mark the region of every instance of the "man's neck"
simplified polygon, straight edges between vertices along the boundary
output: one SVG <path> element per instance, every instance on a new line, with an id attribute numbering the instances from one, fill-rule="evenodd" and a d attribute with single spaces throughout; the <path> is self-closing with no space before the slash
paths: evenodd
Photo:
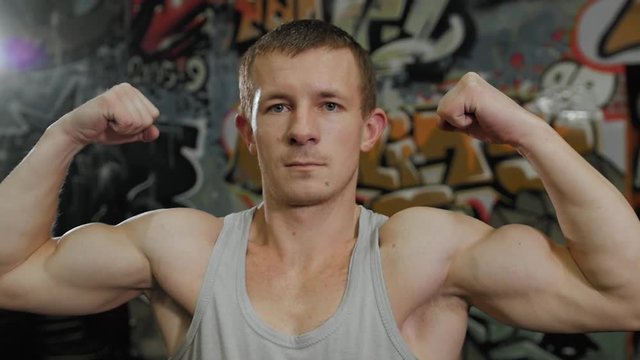
<path id="1" fill-rule="evenodd" d="M 273 205 L 266 200 L 262 207 L 257 210 L 250 240 L 275 250 L 282 261 L 293 266 L 304 264 L 311 266 L 317 262 L 322 262 L 323 258 L 331 256 L 341 249 L 351 249 L 357 235 L 357 228 L 360 211 L 359 207 L 353 202 L 332 202 L 306 207 L 292 207 Z"/>

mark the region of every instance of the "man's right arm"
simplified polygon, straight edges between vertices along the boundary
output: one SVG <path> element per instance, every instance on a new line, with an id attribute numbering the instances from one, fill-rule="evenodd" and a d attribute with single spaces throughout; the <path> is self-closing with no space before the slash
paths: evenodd
<path id="1" fill-rule="evenodd" d="M 127 84 L 121 84 L 75 109 L 50 126 L 28 155 L 0 184 L 0 308 L 58 314 L 95 312 L 105 310 L 134 296 L 151 281 L 148 262 L 130 237 L 136 222 L 116 227 L 99 224 L 91 224 L 73 230 L 58 239 L 52 239 L 51 232 L 58 209 L 58 196 L 73 157 L 86 145 L 93 143 L 116 144 L 138 141 L 151 141 L 158 137 L 158 129 L 153 125 L 159 111 L 136 89 Z"/>

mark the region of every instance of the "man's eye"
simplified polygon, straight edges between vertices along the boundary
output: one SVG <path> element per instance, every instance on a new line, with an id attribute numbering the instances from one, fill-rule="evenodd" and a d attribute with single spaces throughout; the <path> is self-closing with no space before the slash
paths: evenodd
<path id="1" fill-rule="evenodd" d="M 329 102 L 324 105 L 325 109 L 329 111 L 336 111 L 338 109 L 338 105 L 335 103 Z"/>
<path id="2" fill-rule="evenodd" d="M 270 112 L 280 113 L 285 111 L 286 109 L 286 107 L 282 104 L 278 104 L 271 106 L 269 109 Z"/>

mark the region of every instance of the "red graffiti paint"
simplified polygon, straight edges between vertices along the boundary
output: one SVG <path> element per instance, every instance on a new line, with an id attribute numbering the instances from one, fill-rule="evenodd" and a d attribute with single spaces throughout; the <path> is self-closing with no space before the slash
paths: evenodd
<path id="1" fill-rule="evenodd" d="M 525 63 L 525 59 L 523 54 L 521 53 L 516 53 L 511 56 L 511 66 L 515 69 L 521 69 L 524 67 Z"/>
<path id="2" fill-rule="evenodd" d="M 552 38 L 554 42 L 562 42 L 564 39 L 565 34 L 565 30 L 563 29 L 559 29 L 555 31 L 554 31 L 552 35 Z"/>
<path id="3" fill-rule="evenodd" d="M 174 5 L 169 1 L 165 1 L 163 5 L 157 7 L 155 13 L 146 33 L 141 42 L 140 47 L 145 53 L 150 54 L 159 50 L 163 42 L 171 36 L 177 33 L 186 33 L 202 27 L 207 20 L 198 16 L 204 7 L 209 3 L 205 0 L 185 0 L 178 5 Z"/>

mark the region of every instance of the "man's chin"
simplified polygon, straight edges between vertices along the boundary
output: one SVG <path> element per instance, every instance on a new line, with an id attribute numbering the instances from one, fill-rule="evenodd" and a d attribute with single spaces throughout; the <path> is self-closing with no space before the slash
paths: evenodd
<path id="1" fill-rule="evenodd" d="M 302 198 L 289 199 L 286 203 L 291 207 L 298 208 L 311 207 L 321 205 L 328 201 L 328 197 L 306 197 Z"/>
<path id="2" fill-rule="evenodd" d="M 330 200 L 331 196 L 330 192 L 324 192 L 316 191 L 318 192 L 313 192 L 306 190 L 308 191 L 302 191 L 298 193 L 294 191 L 287 191 L 287 192 L 283 200 L 288 206 L 295 207 L 310 207 L 324 204 Z"/>

